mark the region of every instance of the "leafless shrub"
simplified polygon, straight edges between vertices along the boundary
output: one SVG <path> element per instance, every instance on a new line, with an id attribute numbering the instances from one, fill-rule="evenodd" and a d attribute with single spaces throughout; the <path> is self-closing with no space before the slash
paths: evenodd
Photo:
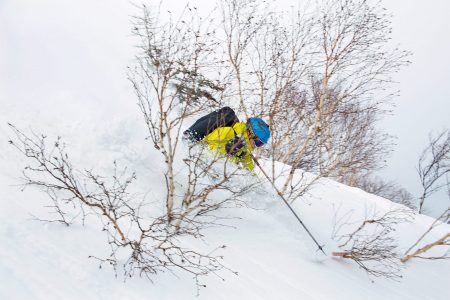
<path id="1" fill-rule="evenodd" d="M 179 19 L 170 14 L 168 23 L 161 23 L 157 13 L 152 14 L 145 8 L 143 17 L 136 18 L 135 34 L 142 39 L 143 56 L 139 57 L 139 67 L 133 70 L 131 77 L 154 144 L 160 150 L 168 164 L 166 175 L 169 188 L 173 191 L 172 159 L 175 155 L 180 128 L 188 114 L 231 102 L 247 117 L 251 114 L 268 119 L 272 130 L 271 146 L 260 154 L 272 156 L 272 168 L 277 160 L 291 165 L 281 189 L 292 201 L 301 196 L 315 181 L 305 184 L 293 183 L 294 175 L 299 168 L 314 173 L 318 177 L 332 177 L 342 181 L 380 167 L 381 158 L 389 150 L 389 137 L 378 130 L 376 124 L 394 93 L 388 92 L 381 98 L 373 97 L 374 91 L 388 90 L 392 82 L 391 75 L 407 64 L 407 52 L 387 47 L 391 28 L 388 14 L 374 1 L 354 0 L 323 0 L 316 5 L 304 6 L 288 15 L 276 10 L 271 3 L 251 0 L 225 0 L 219 4 L 220 20 L 216 22 L 218 16 L 199 17 L 195 8 L 188 7 Z M 170 193 L 167 200 L 168 213 L 172 210 L 174 200 Z M 160 115 L 154 107 L 162 108 Z"/>
<path id="2" fill-rule="evenodd" d="M 9 142 L 28 159 L 30 164 L 25 167 L 23 173 L 24 187 L 31 186 L 39 187 L 48 194 L 53 203 L 51 207 L 58 217 L 53 220 L 69 226 L 77 215 L 83 218 L 90 215 L 101 221 L 102 225 L 102 231 L 106 233 L 111 250 L 110 256 L 106 258 L 96 258 L 102 262 L 111 264 L 116 270 L 117 266 L 123 265 L 124 276 L 139 275 L 149 277 L 163 271 L 173 272 L 180 269 L 192 274 L 200 286 L 198 278 L 209 273 L 216 273 L 224 267 L 221 262 L 222 257 L 211 252 L 206 254 L 184 247 L 180 239 L 185 238 L 202 238 L 201 229 L 211 224 L 199 221 L 194 217 L 184 222 L 189 222 L 189 226 L 174 226 L 170 224 L 166 214 L 158 215 L 158 211 L 153 209 L 155 217 L 149 217 L 149 203 L 144 199 L 138 202 L 134 195 L 129 192 L 130 187 L 136 179 L 135 173 L 129 174 L 126 168 L 121 170 L 114 162 L 114 172 L 110 178 L 99 175 L 90 170 L 80 171 L 74 167 L 65 149 L 65 145 L 59 137 L 54 143 L 49 142 L 46 136 L 34 134 L 28 136 L 15 127 L 10 125 L 16 137 Z M 129 257 L 123 261 L 124 253 Z M 116 254 L 120 252 L 120 259 Z"/>
<path id="3" fill-rule="evenodd" d="M 241 197 L 260 183 L 255 180 L 242 180 L 249 173 L 227 159 L 211 153 L 201 145 L 189 148 L 190 155 L 180 151 L 181 132 L 187 118 L 217 107 L 223 102 L 223 84 L 211 78 L 215 66 L 222 63 L 212 55 L 218 44 L 211 21 L 203 19 L 194 8 L 187 6 L 182 16 L 174 19 L 170 12 L 166 21 L 159 19 L 162 14 L 143 5 L 141 15 L 134 18 L 134 33 L 141 41 L 136 66 L 129 69 L 129 79 L 133 85 L 152 145 L 161 155 L 165 168 L 160 185 L 166 187 L 165 199 L 153 199 L 155 211 L 151 217 L 143 214 L 142 210 L 150 205 L 147 199 L 139 201 L 127 191 L 136 178 L 134 174 L 115 168 L 114 175 L 108 179 L 89 171 L 79 171 L 72 165 L 60 139 L 49 149 L 45 137 L 37 135 L 28 136 L 12 126 L 18 141 L 10 142 L 37 166 L 25 168 L 25 186 L 38 186 L 45 189 L 53 201 L 53 208 L 58 215 L 59 222 L 69 225 L 73 214 L 70 209 L 64 209 L 66 203 L 78 209 L 84 219 L 87 212 L 99 217 L 108 236 L 112 251 L 109 258 L 100 260 L 115 266 L 120 264 L 117 254 L 129 250 L 129 258 L 124 264 L 125 275 L 150 275 L 166 270 L 182 269 L 197 277 L 218 271 L 223 268 L 219 256 L 203 254 L 193 249 L 183 247 L 182 241 L 189 238 L 201 239 L 206 228 L 223 224 L 223 215 L 218 211 L 227 207 L 245 205 Z M 166 212 L 157 212 L 162 203 Z"/>
<path id="4" fill-rule="evenodd" d="M 228 205 L 233 201 L 239 201 L 240 197 L 253 185 L 238 187 L 232 177 L 248 175 L 245 172 L 228 164 L 222 169 L 219 180 L 211 184 L 206 180 L 226 159 L 217 164 L 220 157 L 210 157 L 212 161 L 204 163 L 204 150 L 191 151 L 189 157 L 184 159 L 188 173 L 181 173 L 175 170 L 175 161 L 187 156 L 179 151 L 180 133 L 186 118 L 194 114 L 216 108 L 223 100 L 224 84 L 217 80 L 207 78 L 205 74 L 212 76 L 217 75 L 222 65 L 217 57 L 215 57 L 219 43 L 215 36 L 215 29 L 211 24 L 212 20 L 205 19 L 199 16 L 196 9 L 188 6 L 179 18 L 173 19 L 171 13 L 167 21 L 159 20 L 160 12 L 154 14 L 144 5 L 142 16 L 135 18 L 135 35 L 141 39 L 142 52 L 138 59 L 138 65 L 130 73 L 130 79 L 133 84 L 153 145 L 163 156 L 166 167 L 165 178 L 167 189 L 166 205 L 168 220 L 179 229 L 184 220 L 188 223 L 198 222 L 200 218 L 215 210 Z M 224 191 L 227 196 L 216 202 L 209 196 L 216 191 Z M 176 187 L 184 185 L 185 189 L 180 189 Z M 213 91 L 220 96 L 212 96 Z"/>
<path id="5" fill-rule="evenodd" d="M 417 258 L 434 260 L 441 259 L 450 259 L 450 232 L 446 233 L 440 238 L 430 243 L 428 243 L 419 248 L 416 248 L 421 241 L 436 227 L 443 223 L 448 222 L 450 215 L 450 207 L 442 214 L 436 219 L 424 233 L 423 235 L 419 237 L 417 241 L 405 252 L 401 260 L 404 263 L 408 261 L 413 258 Z M 442 251 L 442 254 L 438 255 L 431 255 L 423 256 L 424 253 L 437 246 L 442 246 L 447 247 L 447 250 Z M 413 251 L 414 247 L 417 249 Z"/>
<path id="6" fill-rule="evenodd" d="M 198 19 L 192 11 L 188 16 L 188 20 L 181 19 L 160 24 L 159 15 L 151 12 L 145 5 L 142 10 L 142 16 L 135 17 L 134 35 L 141 39 L 140 46 L 142 51 L 138 57 L 138 64 L 134 69 L 130 69 L 130 80 L 134 87 L 144 119 L 147 125 L 149 134 L 154 146 L 163 156 L 166 166 L 165 178 L 168 190 L 166 202 L 168 220 L 172 222 L 175 199 L 175 178 L 174 161 L 181 138 L 181 127 L 186 117 L 205 108 L 206 102 L 198 108 L 192 104 L 198 103 L 198 95 L 186 91 L 197 91 L 200 73 L 199 68 L 200 64 L 207 63 L 207 54 L 211 42 L 210 32 L 202 32 L 201 24 L 197 23 Z"/>
<path id="7" fill-rule="evenodd" d="M 434 137 L 430 135 L 429 140 L 430 144 L 424 149 L 419 159 L 417 170 L 422 187 L 422 193 L 419 199 L 420 200 L 418 209 L 419 213 L 423 213 L 423 206 L 426 199 L 432 194 L 436 192 L 446 185 L 448 190 L 450 187 L 448 180 L 441 184 L 441 180 L 450 174 L 450 130 L 446 129 Z"/>
<path id="8" fill-rule="evenodd" d="M 411 220 L 411 211 L 399 208 L 395 208 L 384 213 L 374 211 L 367 213 L 363 221 L 357 222 L 350 222 L 352 214 L 350 213 L 338 218 L 336 213 L 332 237 L 343 251 L 335 253 L 335 256 L 340 256 L 344 258 L 350 259 L 359 265 L 369 276 L 378 277 L 383 277 L 391 279 L 396 279 L 401 278 L 400 272 L 401 268 L 399 261 L 399 255 L 396 251 L 397 247 L 396 238 L 392 235 L 397 224 Z M 343 233 L 344 229 L 347 233 Z"/>
<path id="9" fill-rule="evenodd" d="M 377 2 L 360 0 L 324 0 L 316 5 L 304 6 L 288 16 L 278 12 L 265 2 L 251 1 L 225 1 L 222 7 L 222 14 L 227 22 L 223 23 L 226 38 L 228 62 L 232 65 L 227 81 L 239 99 L 246 115 L 252 112 L 268 118 L 272 132 L 271 147 L 262 154 L 272 155 L 273 166 L 277 160 L 291 165 L 282 187 L 282 193 L 289 194 L 292 202 L 308 189 L 308 185 L 298 186 L 292 182 L 297 168 L 323 176 L 340 179 L 348 175 L 378 168 L 382 157 L 389 150 L 389 137 L 378 130 L 375 125 L 386 109 L 389 100 L 394 93 L 387 92 L 386 97 L 374 98 L 374 91 L 387 90 L 392 82 L 391 75 L 407 63 L 407 53 L 398 49 L 389 49 L 388 44 L 391 29 L 389 17 Z"/>
<path id="10" fill-rule="evenodd" d="M 206 224 L 213 224 L 220 219 L 218 214 L 213 214 L 214 211 L 225 208 L 232 207 L 246 206 L 247 204 L 241 199 L 249 192 L 259 188 L 260 183 L 257 179 L 250 176 L 248 170 L 242 169 L 234 163 L 229 161 L 229 157 L 221 158 L 208 152 L 200 145 L 191 150 L 190 155 L 183 160 L 188 169 L 186 187 L 180 205 L 177 209 L 177 216 L 174 224 L 177 228 L 184 224 L 202 222 Z M 221 193 L 222 197 L 211 197 L 217 193 Z"/>
<path id="11" fill-rule="evenodd" d="M 419 159 L 417 171 L 422 187 L 422 193 L 419 198 L 419 213 L 423 213 L 423 207 L 426 198 L 438 191 L 443 187 L 447 187 L 447 192 L 450 196 L 450 186 L 448 176 L 450 169 L 450 131 L 444 130 L 435 137 L 430 136 L 430 143 L 423 151 Z M 340 181 L 349 185 L 358 187 L 368 192 L 388 199 L 414 209 L 418 208 L 414 202 L 416 198 L 403 188 L 391 181 L 387 181 L 373 176 L 370 172 L 366 173 L 359 172 L 355 173 L 350 172 L 344 175 Z M 448 179 L 445 182 L 444 178 Z"/>

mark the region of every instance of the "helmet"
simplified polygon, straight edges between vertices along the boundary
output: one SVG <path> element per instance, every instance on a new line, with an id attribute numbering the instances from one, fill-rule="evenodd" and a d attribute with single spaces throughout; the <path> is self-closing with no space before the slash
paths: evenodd
<path id="1" fill-rule="evenodd" d="M 261 142 L 265 144 L 267 143 L 269 138 L 270 138 L 270 132 L 269 125 L 259 118 L 258 118 L 253 117 L 248 119 L 247 124 L 247 128 L 253 136 L 258 138 Z"/>

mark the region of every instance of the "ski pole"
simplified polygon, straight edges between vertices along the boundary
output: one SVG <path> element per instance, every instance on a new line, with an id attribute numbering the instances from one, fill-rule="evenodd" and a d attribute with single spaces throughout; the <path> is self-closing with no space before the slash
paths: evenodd
<path id="1" fill-rule="evenodd" d="M 252 159 L 262 172 L 267 179 L 272 185 L 272 186 L 277 193 L 281 198 L 290 210 L 309 235 L 313 240 L 318 247 L 318 251 L 319 250 L 325 255 L 326 255 L 323 249 L 323 246 L 320 245 L 314 237 L 309 230 L 304 224 L 296 213 L 293 209 L 291 205 L 290 205 L 282 194 L 275 185 L 273 181 L 272 181 L 259 163 L 259 161 L 255 158 L 253 154 L 249 152 L 250 155 Z"/>

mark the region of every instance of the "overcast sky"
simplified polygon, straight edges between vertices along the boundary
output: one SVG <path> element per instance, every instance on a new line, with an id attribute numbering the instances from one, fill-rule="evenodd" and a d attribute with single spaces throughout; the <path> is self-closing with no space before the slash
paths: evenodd
<path id="1" fill-rule="evenodd" d="M 397 105 L 394 111 L 394 115 L 386 120 L 384 124 L 389 132 L 397 137 L 397 145 L 393 154 L 388 160 L 388 166 L 383 173 L 387 177 L 395 179 L 411 192 L 417 195 L 419 191 L 418 176 L 414 173 L 418 158 L 423 148 L 427 145 L 429 132 L 437 132 L 445 128 L 450 128 L 450 38 L 450 19 L 448 15 L 450 8 L 450 1 L 442 0 L 420 1 L 415 0 L 411 1 L 402 0 L 388 1 L 383 1 L 386 8 L 393 13 L 393 41 L 398 43 L 401 47 L 414 52 L 411 58 L 412 64 L 396 76 L 401 93 L 399 98 L 395 101 Z M 441 193 L 432 199 L 439 202 L 436 212 L 449 206 L 449 200 L 445 193 Z"/>
<path id="2" fill-rule="evenodd" d="M 91 113 L 101 114 L 102 107 L 118 108 L 113 118 L 125 113 L 122 103 L 126 100 L 130 111 L 136 109 L 129 83 L 126 79 L 126 66 L 131 64 L 134 52 L 130 29 L 129 17 L 135 10 L 127 0 L 70 0 L 0 0 L 0 113 L 14 119 L 19 119 L 23 122 L 46 124 L 62 118 L 65 122 L 87 120 Z M 412 64 L 396 76 L 402 94 L 397 100 L 394 115 L 383 122 L 389 133 L 397 136 L 397 145 L 392 156 L 387 159 L 388 166 L 382 174 L 387 178 L 393 179 L 415 194 L 419 192 L 418 178 L 415 172 L 418 156 L 427 143 L 428 133 L 450 127 L 450 20 L 448 16 L 450 1 L 443 0 L 417 1 L 400 0 L 390 1 L 384 0 L 384 4 L 393 14 L 393 41 L 403 48 L 413 52 Z M 86 107 L 86 116 L 76 116 L 62 113 L 80 105 Z M 282 0 L 279 5 L 295 5 L 298 1 Z M 170 0 L 174 8 L 182 6 L 182 0 Z M 448 200 L 442 195 L 439 207 L 448 206 Z M 198 6 L 211 1 L 190 1 Z M 5 124 L 0 124 L 0 133 L 6 133 Z"/>

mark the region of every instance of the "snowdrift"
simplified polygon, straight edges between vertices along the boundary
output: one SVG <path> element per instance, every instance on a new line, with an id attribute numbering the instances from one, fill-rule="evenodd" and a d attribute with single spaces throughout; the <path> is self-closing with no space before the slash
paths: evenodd
<path id="1" fill-rule="evenodd" d="M 406 299 L 448 299 L 448 279 L 450 275 L 450 261 L 412 260 L 404 265 L 401 279 L 396 281 L 370 277 L 352 261 L 323 256 L 284 204 L 276 195 L 269 183 L 264 183 L 261 189 L 246 196 L 247 207 L 229 209 L 223 212 L 230 220 L 226 221 L 227 226 L 207 230 L 203 244 L 206 249 L 214 249 L 223 244 L 228 247 L 219 250 L 228 269 L 201 280 L 207 287 L 200 289 L 198 297 L 195 282 L 187 273 L 164 273 L 151 278 L 153 282 L 145 278 L 123 278 L 119 268 L 117 275 L 110 265 L 101 265 L 89 256 L 101 257 L 108 255 L 108 247 L 104 235 L 95 222 L 78 223 L 69 227 L 60 224 L 36 221 L 35 217 L 45 219 L 52 218 L 46 206 L 50 204 L 44 192 L 29 188 L 22 191 L 18 186 L 21 166 L 26 162 L 5 142 L 12 135 L 3 117 L 0 131 L 2 138 L 1 150 L 0 231 L 0 299 L 172 299 Z M 137 116 L 131 114 L 124 119 L 111 121 L 101 125 L 94 120 L 81 123 L 65 123 L 56 129 L 51 124 L 39 126 L 42 131 L 55 135 L 62 134 L 75 161 L 83 166 L 104 169 L 115 159 L 121 160 L 137 171 L 141 189 L 153 195 L 159 195 L 164 192 L 161 182 L 162 166 L 146 141 Z M 344 216 L 353 226 L 374 212 L 383 213 L 401 206 L 390 201 L 327 179 L 320 179 L 303 198 L 294 202 L 293 207 L 324 248 L 327 254 L 337 249 L 337 244 L 332 238 L 337 220 Z M 410 222 L 399 224 L 394 234 L 399 246 L 398 251 L 402 253 L 423 233 L 434 220 L 424 215 L 413 215 Z M 433 230 L 424 243 L 441 237 L 450 227 L 444 224 Z M 277 172 L 288 167 L 278 163 Z M 446 249 L 433 249 L 438 252 Z"/>

